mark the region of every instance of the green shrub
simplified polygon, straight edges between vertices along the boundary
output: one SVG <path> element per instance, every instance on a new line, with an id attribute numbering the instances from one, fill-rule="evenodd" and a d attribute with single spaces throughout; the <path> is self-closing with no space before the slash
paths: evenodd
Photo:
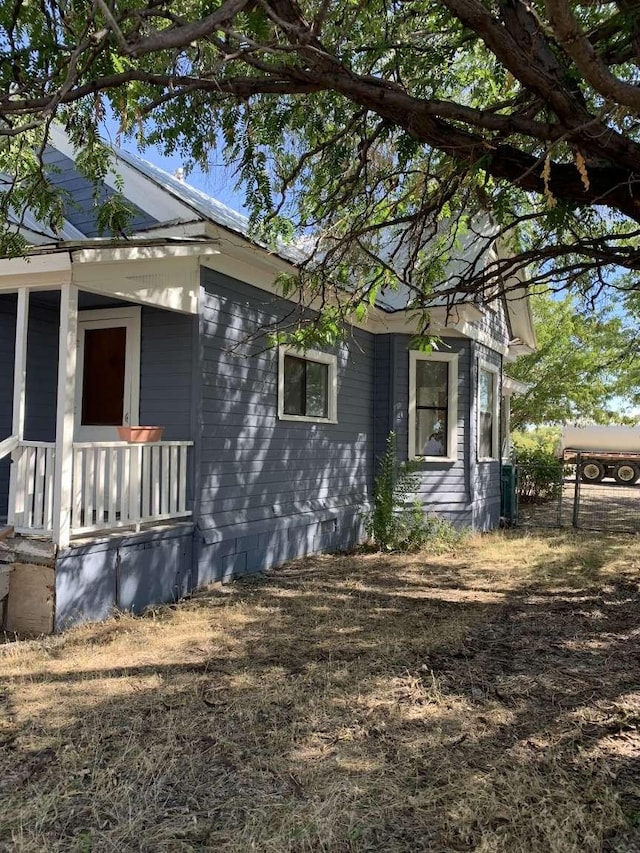
<path id="1" fill-rule="evenodd" d="M 516 452 L 516 459 L 519 475 L 519 491 L 520 501 L 526 503 L 544 503 L 558 498 L 562 490 L 562 480 L 564 473 L 564 464 L 553 453 L 540 446 L 535 447 L 520 447 Z"/>
<path id="2" fill-rule="evenodd" d="M 416 501 L 411 507 L 400 511 L 396 516 L 396 524 L 390 550 L 399 551 L 405 553 L 417 551 L 428 547 L 429 551 L 437 553 L 449 550 L 462 541 L 465 534 L 457 530 L 451 522 L 433 513 L 425 515 L 422 505 Z"/>
<path id="3" fill-rule="evenodd" d="M 561 428 L 554 426 L 549 426 L 545 427 L 539 427 L 529 430 L 514 430 L 511 435 L 511 441 L 516 457 L 521 452 L 527 450 L 541 450 L 551 455 L 557 454 L 560 448 L 561 436 Z"/>
<path id="4" fill-rule="evenodd" d="M 408 552 L 415 551 L 429 545 L 433 548 L 447 548 L 460 541 L 460 534 L 451 523 L 434 515 L 425 515 L 421 504 L 414 496 L 419 484 L 415 463 L 397 463 L 395 432 L 390 432 L 387 438 L 385 452 L 381 460 L 374 487 L 373 508 L 365 520 L 367 533 L 380 550 Z"/>

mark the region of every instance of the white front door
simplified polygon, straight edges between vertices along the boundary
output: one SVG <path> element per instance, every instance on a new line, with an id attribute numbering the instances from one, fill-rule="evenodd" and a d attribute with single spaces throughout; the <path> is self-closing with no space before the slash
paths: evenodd
<path id="1" fill-rule="evenodd" d="M 137 426 L 139 415 L 140 345 L 140 307 L 133 307 L 78 312 L 78 338 L 75 416 L 75 441 L 119 441 L 117 426 Z"/>

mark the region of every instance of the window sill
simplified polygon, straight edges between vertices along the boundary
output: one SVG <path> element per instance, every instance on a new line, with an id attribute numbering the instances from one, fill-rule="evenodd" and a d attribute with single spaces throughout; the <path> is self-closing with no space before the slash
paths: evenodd
<path id="1" fill-rule="evenodd" d="M 458 461 L 457 457 L 426 456 L 415 456 L 410 460 L 415 462 L 442 463 L 451 464 Z"/>
<path id="2" fill-rule="evenodd" d="M 477 459 L 478 464 L 479 463 L 500 462 L 500 458 L 498 457 L 481 457 Z"/>
<path id="3" fill-rule="evenodd" d="M 325 424 L 337 424 L 339 420 L 332 418 L 325 418 L 306 416 L 279 414 L 278 416 L 278 420 L 284 421 Z"/>

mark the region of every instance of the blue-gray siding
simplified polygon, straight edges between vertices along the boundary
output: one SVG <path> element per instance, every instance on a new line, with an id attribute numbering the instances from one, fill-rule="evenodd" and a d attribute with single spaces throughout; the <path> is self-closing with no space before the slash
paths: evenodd
<path id="1" fill-rule="evenodd" d="M 505 345 L 508 341 L 510 336 L 506 313 L 503 299 L 501 298 L 490 303 L 484 307 L 484 312 L 482 318 L 473 324 L 478 329 L 484 334 L 489 335 L 492 340 L 500 344 Z"/>
<path id="2" fill-rule="evenodd" d="M 202 276 L 203 286 L 201 376 L 201 414 L 199 506 L 200 550 L 198 581 L 258 570 L 310 551 L 344 547 L 353 544 L 362 533 L 361 511 L 369 501 L 372 481 L 373 336 L 357 331 L 349 341 L 338 347 L 338 424 L 294 422 L 277 419 L 278 366 L 276 349 L 266 347 L 265 331 L 291 312 L 292 303 L 206 269 Z"/>
<path id="3" fill-rule="evenodd" d="M 187 440 L 192 438 L 192 385 L 193 349 L 197 344 L 197 318 L 143 306 L 141 314 L 140 424 L 165 426 L 164 436 L 165 440 Z"/>
<path id="4" fill-rule="evenodd" d="M 470 386 L 471 345 L 469 340 L 460 338 L 443 338 L 442 348 L 447 352 L 458 353 L 458 409 L 457 432 L 458 439 L 457 458 L 456 462 L 420 462 L 417 471 L 420 482 L 418 497 L 426 512 L 436 512 L 461 527 L 473 524 L 470 461 L 471 454 L 470 413 L 472 390 Z M 382 447 L 387 434 L 391 429 L 397 434 L 397 451 L 400 459 L 407 459 L 408 453 L 409 361 L 410 335 L 391 335 L 389 342 L 382 344 L 384 355 L 379 352 L 378 372 L 384 376 L 384 360 L 389 359 L 388 371 L 392 404 L 386 423 L 380 415 L 377 421 L 377 448 Z"/>
<path id="5" fill-rule="evenodd" d="M 374 336 L 374 383 L 373 416 L 374 458 L 376 470 L 379 461 L 385 451 L 387 437 L 390 431 L 395 428 L 393 391 L 397 348 L 396 343 L 397 336 L 389 334 L 383 334 Z"/>
<path id="6" fill-rule="evenodd" d="M 197 342 L 197 320 L 191 317 L 144 306 L 141 313 L 140 423 L 165 426 L 166 440 L 189 440 L 193 434 L 192 399 L 192 371 L 193 349 Z M 58 301 L 53 294 L 42 295 L 34 294 L 30 299 L 27 357 L 27 377 L 25 423 L 25 439 L 37 441 L 55 441 L 59 313 Z M 13 373 L 17 296 L 0 294 L 0 441 L 11 434 Z M 6 516 L 8 491 L 9 461 L 0 460 L 0 516 Z M 95 304 L 90 298 L 79 302 L 83 306 L 88 302 Z"/>
<path id="7" fill-rule="evenodd" d="M 55 437 L 55 424 L 58 336 L 58 311 L 45 303 L 39 303 L 37 296 L 32 299 L 30 307 L 27 346 L 27 374 L 25 420 L 25 438 L 34 441 L 52 441 Z M 0 295 L 0 441 L 11 434 L 15 335 L 17 299 L 16 295 Z M 0 516 L 5 516 L 7 511 L 9 468 L 8 458 L 0 461 Z"/>
<path id="8" fill-rule="evenodd" d="M 66 193 L 65 204 L 65 217 L 71 224 L 88 237 L 99 236 L 101 233 L 97 223 L 96 215 L 97 209 L 96 204 L 101 204 L 116 193 L 104 183 L 99 187 L 97 201 L 94 199 L 95 189 L 92 183 L 78 172 L 73 161 L 52 147 L 47 147 L 43 159 L 48 168 L 47 175 L 51 182 Z M 131 227 L 134 232 L 157 224 L 158 220 L 134 205 Z"/>
<path id="9" fill-rule="evenodd" d="M 477 393 L 479 369 L 484 364 L 497 367 L 499 371 L 498 393 L 500 394 L 502 374 L 502 358 L 500 354 L 480 343 L 472 342 L 472 380 L 471 385 L 473 389 L 471 422 L 473 454 L 471 458 L 470 473 L 472 484 L 473 508 L 473 528 L 480 530 L 487 530 L 497 526 L 500 518 L 501 500 L 501 464 L 500 460 L 479 461 L 477 457 Z M 500 426 L 499 421 L 494 427 L 500 436 Z M 499 414 L 502 408 L 498 406 Z"/>

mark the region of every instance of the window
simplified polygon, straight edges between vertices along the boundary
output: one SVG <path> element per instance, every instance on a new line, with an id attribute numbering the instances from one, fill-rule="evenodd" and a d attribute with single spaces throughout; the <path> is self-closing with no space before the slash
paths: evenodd
<path id="1" fill-rule="evenodd" d="M 337 361 L 336 356 L 314 351 L 300 352 L 281 347 L 279 351 L 279 383 L 278 418 L 286 420 L 317 421 L 337 422 Z"/>
<path id="2" fill-rule="evenodd" d="M 433 461 L 454 461 L 457 457 L 457 409 L 458 355 L 449 353 L 420 353 L 412 351 L 410 355 L 409 398 L 409 457 Z"/>
<path id="3" fill-rule="evenodd" d="M 478 371 L 478 459 L 483 460 L 497 459 L 499 455 L 499 426 L 498 403 L 498 369 L 492 366 L 480 364 Z"/>

